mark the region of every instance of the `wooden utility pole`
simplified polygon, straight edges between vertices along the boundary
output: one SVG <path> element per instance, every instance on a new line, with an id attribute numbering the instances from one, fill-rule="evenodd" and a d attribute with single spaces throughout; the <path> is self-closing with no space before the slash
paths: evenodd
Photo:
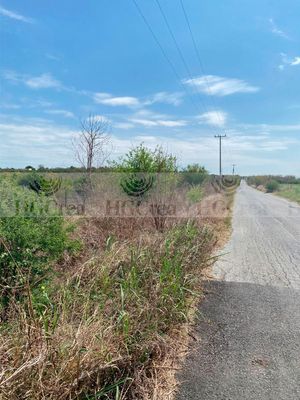
<path id="1" fill-rule="evenodd" d="M 225 138 L 226 137 L 226 133 L 225 135 L 215 135 L 215 138 L 219 138 L 219 175 L 221 179 L 222 176 L 222 138 Z"/>
<path id="2" fill-rule="evenodd" d="M 235 175 L 235 170 L 236 164 L 232 164 L 233 170 L 232 171 L 232 175 Z"/>

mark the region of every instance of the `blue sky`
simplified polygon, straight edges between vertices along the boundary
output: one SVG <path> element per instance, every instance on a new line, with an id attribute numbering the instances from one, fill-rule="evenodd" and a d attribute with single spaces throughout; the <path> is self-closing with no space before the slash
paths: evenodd
<path id="1" fill-rule="evenodd" d="M 200 56 L 200 66 L 179 0 L 159 0 L 184 58 L 186 68 L 171 37 L 156 0 L 136 0 L 176 72 L 171 68 L 138 12 L 132 0 L 51 1 L 47 0 L 0 0 L 0 69 L 1 85 L 0 108 L 0 167 L 33 165 L 66 166 L 76 164 L 72 143 L 79 131 L 79 121 L 91 114 L 108 119 L 111 125 L 112 158 L 117 158 L 134 145 L 143 142 L 150 147 L 160 144 L 177 156 L 181 166 L 194 162 L 205 165 L 212 173 L 218 171 L 218 142 L 213 135 L 226 133 L 228 138 L 224 140 L 223 165 L 224 174 L 231 172 L 233 162 L 237 165 L 237 171 L 242 174 L 276 173 L 300 175 L 300 24 L 300 1 L 290 0 L 277 2 L 268 0 L 183 0 Z"/>

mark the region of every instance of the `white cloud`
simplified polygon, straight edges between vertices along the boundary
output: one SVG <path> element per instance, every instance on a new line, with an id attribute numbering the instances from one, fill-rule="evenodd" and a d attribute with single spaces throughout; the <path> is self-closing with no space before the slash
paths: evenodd
<path id="1" fill-rule="evenodd" d="M 51 109 L 44 111 L 48 114 L 55 115 L 59 115 L 63 116 L 67 118 L 75 118 L 75 115 L 71 112 L 66 110 L 60 109 Z"/>
<path id="2" fill-rule="evenodd" d="M 300 57 L 298 56 L 297 56 L 293 58 L 288 57 L 287 54 L 283 53 L 280 53 L 282 62 L 278 67 L 280 70 L 284 70 L 286 66 L 296 66 L 300 65 Z"/>
<path id="3" fill-rule="evenodd" d="M 26 17 L 13 11 L 7 9 L 1 6 L 0 7 L 0 15 L 16 20 L 27 23 L 33 23 L 34 21 L 33 19 Z"/>
<path id="4" fill-rule="evenodd" d="M 200 121 L 200 122 L 213 126 L 220 127 L 224 127 L 227 121 L 228 117 L 227 113 L 219 110 L 217 111 L 213 111 L 207 112 L 199 116 L 198 118 Z"/>
<path id="5" fill-rule="evenodd" d="M 135 118 L 131 118 L 133 119 L 128 120 L 135 124 L 139 124 L 147 127 L 151 127 L 158 126 L 156 121 L 145 119 Z"/>
<path id="6" fill-rule="evenodd" d="M 185 126 L 187 125 L 187 121 L 181 120 L 157 120 L 158 125 L 166 127 L 180 127 Z"/>
<path id="7" fill-rule="evenodd" d="M 19 150 L 38 147 L 42 144 L 51 154 L 53 145 L 57 149 L 64 144 L 64 147 L 76 133 L 76 132 L 64 126 L 58 126 L 46 120 L 22 118 L 23 119 L 13 118 L 9 118 L 9 120 L 0 121 L 0 127 L 1 135 L 5 135 L 6 140 L 6 144 L 13 146 L 19 146 Z M 29 152 L 27 156 L 31 156 L 31 152 Z"/>
<path id="8" fill-rule="evenodd" d="M 187 123 L 186 121 L 182 120 L 155 120 L 145 119 L 135 118 L 131 118 L 130 121 L 136 124 L 138 124 L 142 125 L 146 127 L 159 127 L 157 126 L 166 127 L 181 127 L 186 125 Z"/>
<path id="9" fill-rule="evenodd" d="M 142 125 L 146 127 L 170 127 L 168 128 L 182 127 L 187 125 L 187 121 L 183 120 L 178 120 L 174 119 L 168 115 L 156 113 L 146 109 L 142 109 L 134 113 L 129 119 L 128 117 L 128 122 L 134 124 Z"/>
<path id="10" fill-rule="evenodd" d="M 94 96 L 94 100 L 96 103 L 111 106 L 119 106 L 132 107 L 136 107 L 140 105 L 140 100 L 135 97 L 128 96 L 114 97 L 110 94 L 106 93 L 95 93 Z"/>
<path id="11" fill-rule="evenodd" d="M 293 66 L 300 65 L 300 57 L 296 56 L 298 57 L 295 57 L 292 61 L 290 65 Z"/>
<path id="12" fill-rule="evenodd" d="M 155 112 L 152 111 L 147 109 L 141 109 L 136 112 L 135 111 L 134 117 L 140 118 L 153 119 L 168 119 L 169 116 L 168 115 Z"/>
<path id="13" fill-rule="evenodd" d="M 287 39 L 291 39 L 290 38 L 283 30 L 279 29 L 275 22 L 273 18 L 269 18 L 270 28 L 271 26 L 271 32 L 276 35 L 283 38 Z"/>
<path id="14" fill-rule="evenodd" d="M 100 93 L 102 92 L 93 94 L 93 96 L 95 103 L 111 106 L 123 106 L 131 108 L 137 108 L 150 105 L 157 103 L 163 103 L 172 105 L 177 106 L 181 104 L 183 99 L 183 93 L 179 92 L 170 93 L 168 92 L 158 92 L 154 94 L 143 99 L 131 96 L 114 96 L 109 93 Z"/>
<path id="15" fill-rule="evenodd" d="M 44 73 L 38 76 L 30 76 L 23 74 L 19 74 L 13 71 L 6 71 L 2 74 L 5 79 L 14 83 L 21 83 L 32 89 L 44 89 L 49 88 L 62 89 L 63 85 L 49 73 Z"/>
<path id="16" fill-rule="evenodd" d="M 127 122 L 117 122 L 113 124 L 113 128 L 114 127 L 118 129 L 122 129 L 126 130 L 134 128 L 134 124 Z"/>
<path id="17" fill-rule="evenodd" d="M 163 103 L 170 104 L 176 106 L 180 105 L 182 103 L 183 97 L 183 93 L 179 92 L 170 93 L 166 92 L 159 92 L 157 93 L 156 93 L 143 103 L 145 104 L 143 105 L 150 105 L 156 103 Z"/>
<path id="18" fill-rule="evenodd" d="M 261 90 L 257 87 L 249 85 L 246 81 L 238 79 L 229 78 L 221 77 L 213 75 L 204 75 L 190 79 L 183 80 L 183 83 L 196 89 L 200 92 L 210 95 L 221 96 L 226 96 L 231 95 L 237 93 L 254 93 Z"/>
<path id="19" fill-rule="evenodd" d="M 290 157 L 290 149 L 300 146 L 300 141 L 297 136 L 300 125 L 237 124 L 228 133 L 228 137 L 224 140 L 223 163 L 225 173 L 230 173 L 233 163 L 238 164 L 238 170 L 243 174 L 252 173 L 273 173 L 292 174 L 300 168 L 300 164 L 296 156 Z M 0 115 L 0 130 L 3 141 L 0 151 L 3 166 L 19 166 L 43 164 L 49 166 L 70 165 L 75 163 L 74 154 L 72 147 L 72 138 L 78 134 L 78 130 L 73 130 L 62 124 L 57 124 L 45 119 L 6 116 Z M 181 131 L 164 130 L 163 125 L 155 125 L 155 133 L 141 134 L 137 128 L 128 134 L 112 135 L 112 143 L 114 151 L 111 157 L 113 159 L 125 154 L 130 148 L 143 142 L 149 147 L 154 148 L 160 143 L 171 153 L 178 157 L 179 161 L 182 165 L 194 162 L 201 162 L 212 172 L 217 171 L 218 163 L 217 151 L 219 142 L 212 136 L 207 136 L 206 128 L 197 126 L 188 126 Z"/>
<path id="20" fill-rule="evenodd" d="M 49 74 L 46 73 L 39 76 L 26 79 L 24 82 L 27 86 L 34 89 L 53 88 L 61 88 L 62 86 L 60 82 L 54 78 Z"/>

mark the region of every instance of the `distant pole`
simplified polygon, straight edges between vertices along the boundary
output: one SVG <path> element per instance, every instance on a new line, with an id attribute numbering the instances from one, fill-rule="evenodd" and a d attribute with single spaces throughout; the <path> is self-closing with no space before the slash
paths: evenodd
<path id="1" fill-rule="evenodd" d="M 215 135 L 215 138 L 219 138 L 219 175 L 221 179 L 222 177 L 222 138 L 225 138 L 226 137 L 226 133 L 225 135 Z"/>
<path id="2" fill-rule="evenodd" d="M 232 167 L 233 167 L 232 174 L 233 175 L 235 175 L 235 170 L 236 164 L 233 164 Z"/>

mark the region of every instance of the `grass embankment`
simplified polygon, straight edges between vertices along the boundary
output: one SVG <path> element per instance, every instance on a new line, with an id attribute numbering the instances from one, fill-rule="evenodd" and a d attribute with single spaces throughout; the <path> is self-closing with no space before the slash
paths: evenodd
<path id="1" fill-rule="evenodd" d="M 228 229 L 226 217 L 189 219 L 183 218 L 167 221 L 161 231 L 157 231 L 152 221 L 146 218 L 83 218 L 73 234 L 81 243 L 81 248 L 76 244 L 62 252 L 45 267 L 42 261 L 48 264 L 51 260 L 47 257 L 46 248 L 52 255 L 53 240 L 59 232 L 68 232 L 60 220 L 39 220 L 30 216 L 20 216 L 10 218 L 9 227 L 1 220 L 2 240 L 1 256 L 6 267 L 6 275 L 1 278 L 1 292 L 6 293 L 9 285 L 10 301 L 5 304 L 4 315 L 0 332 L 0 400 L 14 400 L 135 399 L 167 399 L 166 395 L 161 394 L 168 384 L 163 381 L 164 361 L 169 358 L 176 359 L 180 345 L 178 339 L 189 318 L 193 306 L 201 294 L 202 271 L 214 262 L 212 255 L 217 241 L 216 232 L 222 233 Z M 40 233 L 50 221 L 47 240 Z M 223 206 L 232 201 L 232 194 L 227 197 L 219 193 L 219 198 L 226 198 Z M 18 254 L 22 249 L 22 255 L 16 264 L 12 251 Z M 192 193 L 193 202 L 202 198 L 202 194 Z M 15 195 L 24 195 L 27 189 L 16 189 Z M 36 276 L 29 278 L 36 270 Z M 17 285 L 11 284 L 15 278 Z"/>
<path id="2" fill-rule="evenodd" d="M 213 245 L 212 232 L 205 227 L 199 228 L 190 222 L 173 228 L 165 234 L 147 235 L 140 240 L 111 243 L 110 237 L 102 253 L 77 266 L 76 270 L 60 274 L 53 284 L 41 287 L 40 299 L 28 298 L 24 305 L 14 304 L 8 325 L 2 327 L 1 338 L 2 397 L 9 399 L 75 399 L 122 398 L 148 398 L 153 390 L 151 376 L 154 372 L 154 362 L 158 362 L 171 350 L 172 336 L 186 320 L 190 305 L 199 289 L 201 270 L 210 263 L 210 256 Z M 31 307 L 31 316 L 27 311 Z"/>
<path id="3" fill-rule="evenodd" d="M 300 184 L 280 184 L 279 189 L 279 190 L 275 192 L 277 196 L 283 197 L 291 201 L 295 202 L 300 203 Z"/>

